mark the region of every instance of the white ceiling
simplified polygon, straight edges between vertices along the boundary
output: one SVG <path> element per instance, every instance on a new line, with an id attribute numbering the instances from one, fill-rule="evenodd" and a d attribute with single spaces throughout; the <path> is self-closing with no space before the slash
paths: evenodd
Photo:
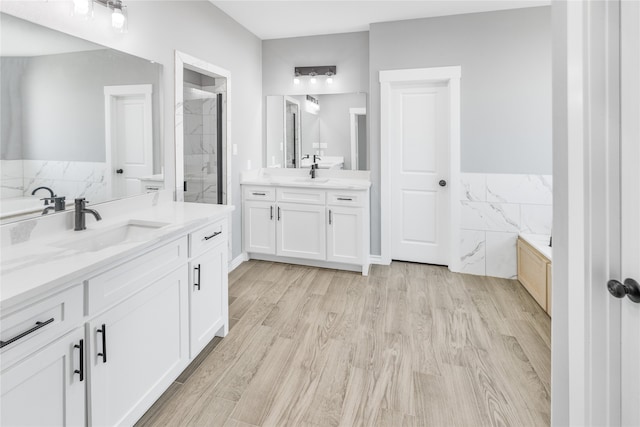
<path id="1" fill-rule="evenodd" d="M 362 31 L 367 31 L 372 23 L 491 11 L 550 5 L 551 0 L 424 0 L 402 1 L 372 1 L 364 0 L 346 1 L 324 0 L 282 0 L 278 1 L 266 0 L 249 1 L 239 0 L 229 0 L 223 1 L 209 0 L 215 5 L 261 39 L 268 39 Z"/>
<path id="2" fill-rule="evenodd" d="M 7 14 L 2 14 L 0 25 L 0 56 L 23 57 L 58 54 L 92 50 L 105 49 L 105 47 L 23 20 Z"/>

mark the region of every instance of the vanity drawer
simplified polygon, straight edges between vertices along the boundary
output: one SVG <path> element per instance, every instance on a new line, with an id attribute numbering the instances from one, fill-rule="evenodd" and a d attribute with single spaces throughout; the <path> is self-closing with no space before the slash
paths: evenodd
<path id="1" fill-rule="evenodd" d="M 244 191 L 243 195 L 245 200 L 255 200 L 274 201 L 276 200 L 275 189 L 274 187 L 265 187 L 258 186 L 254 187 L 244 187 L 243 191 Z"/>
<path id="2" fill-rule="evenodd" d="M 350 206 L 357 207 L 366 206 L 367 200 L 366 201 L 367 191 L 352 191 L 332 190 L 327 192 L 327 204 L 335 206 Z"/>
<path id="3" fill-rule="evenodd" d="M 2 316 L 1 321 L 0 339 L 3 343 L 0 351 L 3 369 L 7 366 L 49 343 L 76 327 L 83 320 L 83 289 L 81 285 L 76 285 L 66 290 L 25 306 L 21 306 L 11 313 Z"/>
<path id="4" fill-rule="evenodd" d="M 217 245 L 219 243 L 225 241 L 227 237 L 226 220 L 220 220 L 212 224 L 206 226 L 194 232 L 190 233 L 189 238 L 189 243 L 190 247 L 188 256 L 193 257 L 198 255 Z"/>
<path id="5" fill-rule="evenodd" d="M 325 205 L 326 191 L 324 190 L 301 188 L 278 188 L 276 193 L 278 202 L 284 202 L 299 203 Z"/>
<path id="6" fill-rule="evenodd" d="M 187 261 L 188 238 L 185 236 L 109 270 L 86 281 L 87 297 L 87 315 L 93 315 L 105 309 L 136 293 L 153 282 L 154 278 L 158 277 Z"/>

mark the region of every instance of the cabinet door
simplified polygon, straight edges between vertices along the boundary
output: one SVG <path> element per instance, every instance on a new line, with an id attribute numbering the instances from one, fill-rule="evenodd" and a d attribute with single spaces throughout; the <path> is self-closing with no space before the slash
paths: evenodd
<path id="1" fill-rule="evenodd" d="M 81 361 L 80 347 L 84 348 L 84 328 L 79 328 L 46 346 L 17 364 L 2 372 L 1 377 L 1 399 L 0 426 L 44 426 L 48 425 L 65 426 L 85 426 L 85 400 L 86 364 L 84 364 L 83 381 L 80 380 L 80 374 L 73 371 L 80 370 L 80 364 L 85 362 L 84 354 Z"/>
<path id="2" fill-rule="evenodd" d="M 243 221 L 245 252 L 272 254 L 276 253 L 275 203 L 256 201 L 244 201 Z"/>
<path id="3" fill-rule="evenodd" d="M 222 326 L 224 327 L 220 335 L 225 336 L 228 331 L 228 292 L 227 259 L 226 242 L 224 242 L 192 260 L 190 264 L 190 350 L 191 358 L 195 357 L 210 341 Z"/>
<path id="4" fill-rule="evenodd" d="M 188 361 L 187 318 L 188 301 L 188 278 L 187 265 L 184 265 L 108 311 L 92 320 L 88 325 L 91 342 L 89 357 L 91 366 L 91 409 L 90 424 L 96 426 L 131 425 L 144 413 L 180 373 Z"/>
<path id="5" fill-rule="evenodd" d="M 277 255 L 318 260 L 326 260 L 326 206 L 289 203 L 277 203 Z"/>
<path id="6" fill-rule="evenodd" d="M 354 208 L 333 206 L 328 208 L 328 216 L 327 243 L 328 247 L 327 256 L 328 261 L 356 264 L 362 264 L 362 250 L 363 216 L 361 208 Z"/>

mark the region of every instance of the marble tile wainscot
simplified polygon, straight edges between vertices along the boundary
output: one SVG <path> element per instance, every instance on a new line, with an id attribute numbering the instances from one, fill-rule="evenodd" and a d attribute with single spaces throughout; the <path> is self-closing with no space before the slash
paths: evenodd
<path id="1" fill-rule="evenodd" d="M 465 273 L 515 279 L 517 275 L 517 262 L 516 241 L 519 233 L 529 233 L 543 235 L 550 235 L 552 226 L 552 177 L 548 175 L 503 174 L 461 173 L 461 244 L 460 248 L 461 272 Z"/>

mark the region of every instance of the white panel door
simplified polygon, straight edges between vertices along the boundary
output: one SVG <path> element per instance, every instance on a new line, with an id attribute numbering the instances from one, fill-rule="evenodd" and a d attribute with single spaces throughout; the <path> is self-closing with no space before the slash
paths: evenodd
<path id="1" fill-rule="evenodd" d="M 86 362 L 82 360 L 84 372 L 82 382 L 79 373 L 73 372 L 81 369 L 80 342 L 84 340 L 84 328 L 78 329 L 33 354 L 17 364 L 2 371 L 0 425 L 5 426 L 85 426 L 85 387 L 87 375 Z"/>
<path id="2" fill-rule="evenodd" d="M 362 264 L 362 254 L 363 250 L 362 245 L 363 240 L 362 236 L 363 228 L 362 224 L 363 218 L 363 213 L 361 208 L 330 206 L 328 212 L 327 247 L 328 245 L 327 258 L 328 261 L 357 264 Z"/>
<path id="3" fill-rule="evenodd" d="M 105 99 L 107 136 L 107 161 L 111 163 L 111 169 L 107 178 L 111 185 L 111 192 L 113 197 L 122 197 L 140 194 L 142 190 L 140 178 L 153 174 L 153 151 L 152 118 L 151 85 L 127 85 L 123 86 L 105 86 Z"/>
<path id="4" fill-rule="evenodd" d="M 245 252 L 253 253 L 276 254 L 275 203 L 256 201 L 246 201 L 244 204 L 243 221 L 244 239 L 244 248 Z"/>
<path id="5" fill-rule="evenodd" d="M 630 278 L 640 281 L 640 106 L 640 3 L 636 1 L 621 1 L 621 8 L 621 165 L 621 268 L 622 278 Z M 640 305 L 625 297 L 621 302 L 621 420 L 623 426 L 640 426 Z"/>
<path id="6" fill-rule="evenodd" d="M 446 265 L 449 260 L 449 193 L 446 183 L 449 173 L 448 88 L 444 85 L 423 84 L 394 86 L 391 97 L 392 109 L 390 124 L 392 151 L 390 160 L 391 198 L 391 226 L 391 259 Z M 444 186 L 438 185 L 442 179 Z"/>
<path id="7" fill-rule="evenodd" d="M 326 209 L 324 205 L 311 205 L 291 203 L 278 203 L 277 208 L 277 255 L 318 260 L 326 260 Z"/>
<path id="8" fill-rule="evenodd" d="M 191 276 L 190 285 L 190 355 L 193 359 L 211 340 L 219 329 L 227 322 L 225 306 L 228 302 L 228 298 L 224 298 L 223 287 L 227 287 L 228 277 L 226 273 L 227 257 L 226 244 L 222 243 L 212 249 L 192 260 L 190 264 L 190 272 Z"/>
<path id="9" fill-rule="evenodd" d="M 89 354 L 91 369 L 91 418 L 88 424 L 96 426 L 131 425 L 144 413 L 179 374 L 184 366 L 182 362 L 188 358 L 188 338 L 182 325 L 188 324 L 187 312 L 188 308 L 187 284 L 188 280 L 187 266 L 185 265 L 147 287 L 139 293 L 92 320 L 89 324 L 91 347 Z"/>

